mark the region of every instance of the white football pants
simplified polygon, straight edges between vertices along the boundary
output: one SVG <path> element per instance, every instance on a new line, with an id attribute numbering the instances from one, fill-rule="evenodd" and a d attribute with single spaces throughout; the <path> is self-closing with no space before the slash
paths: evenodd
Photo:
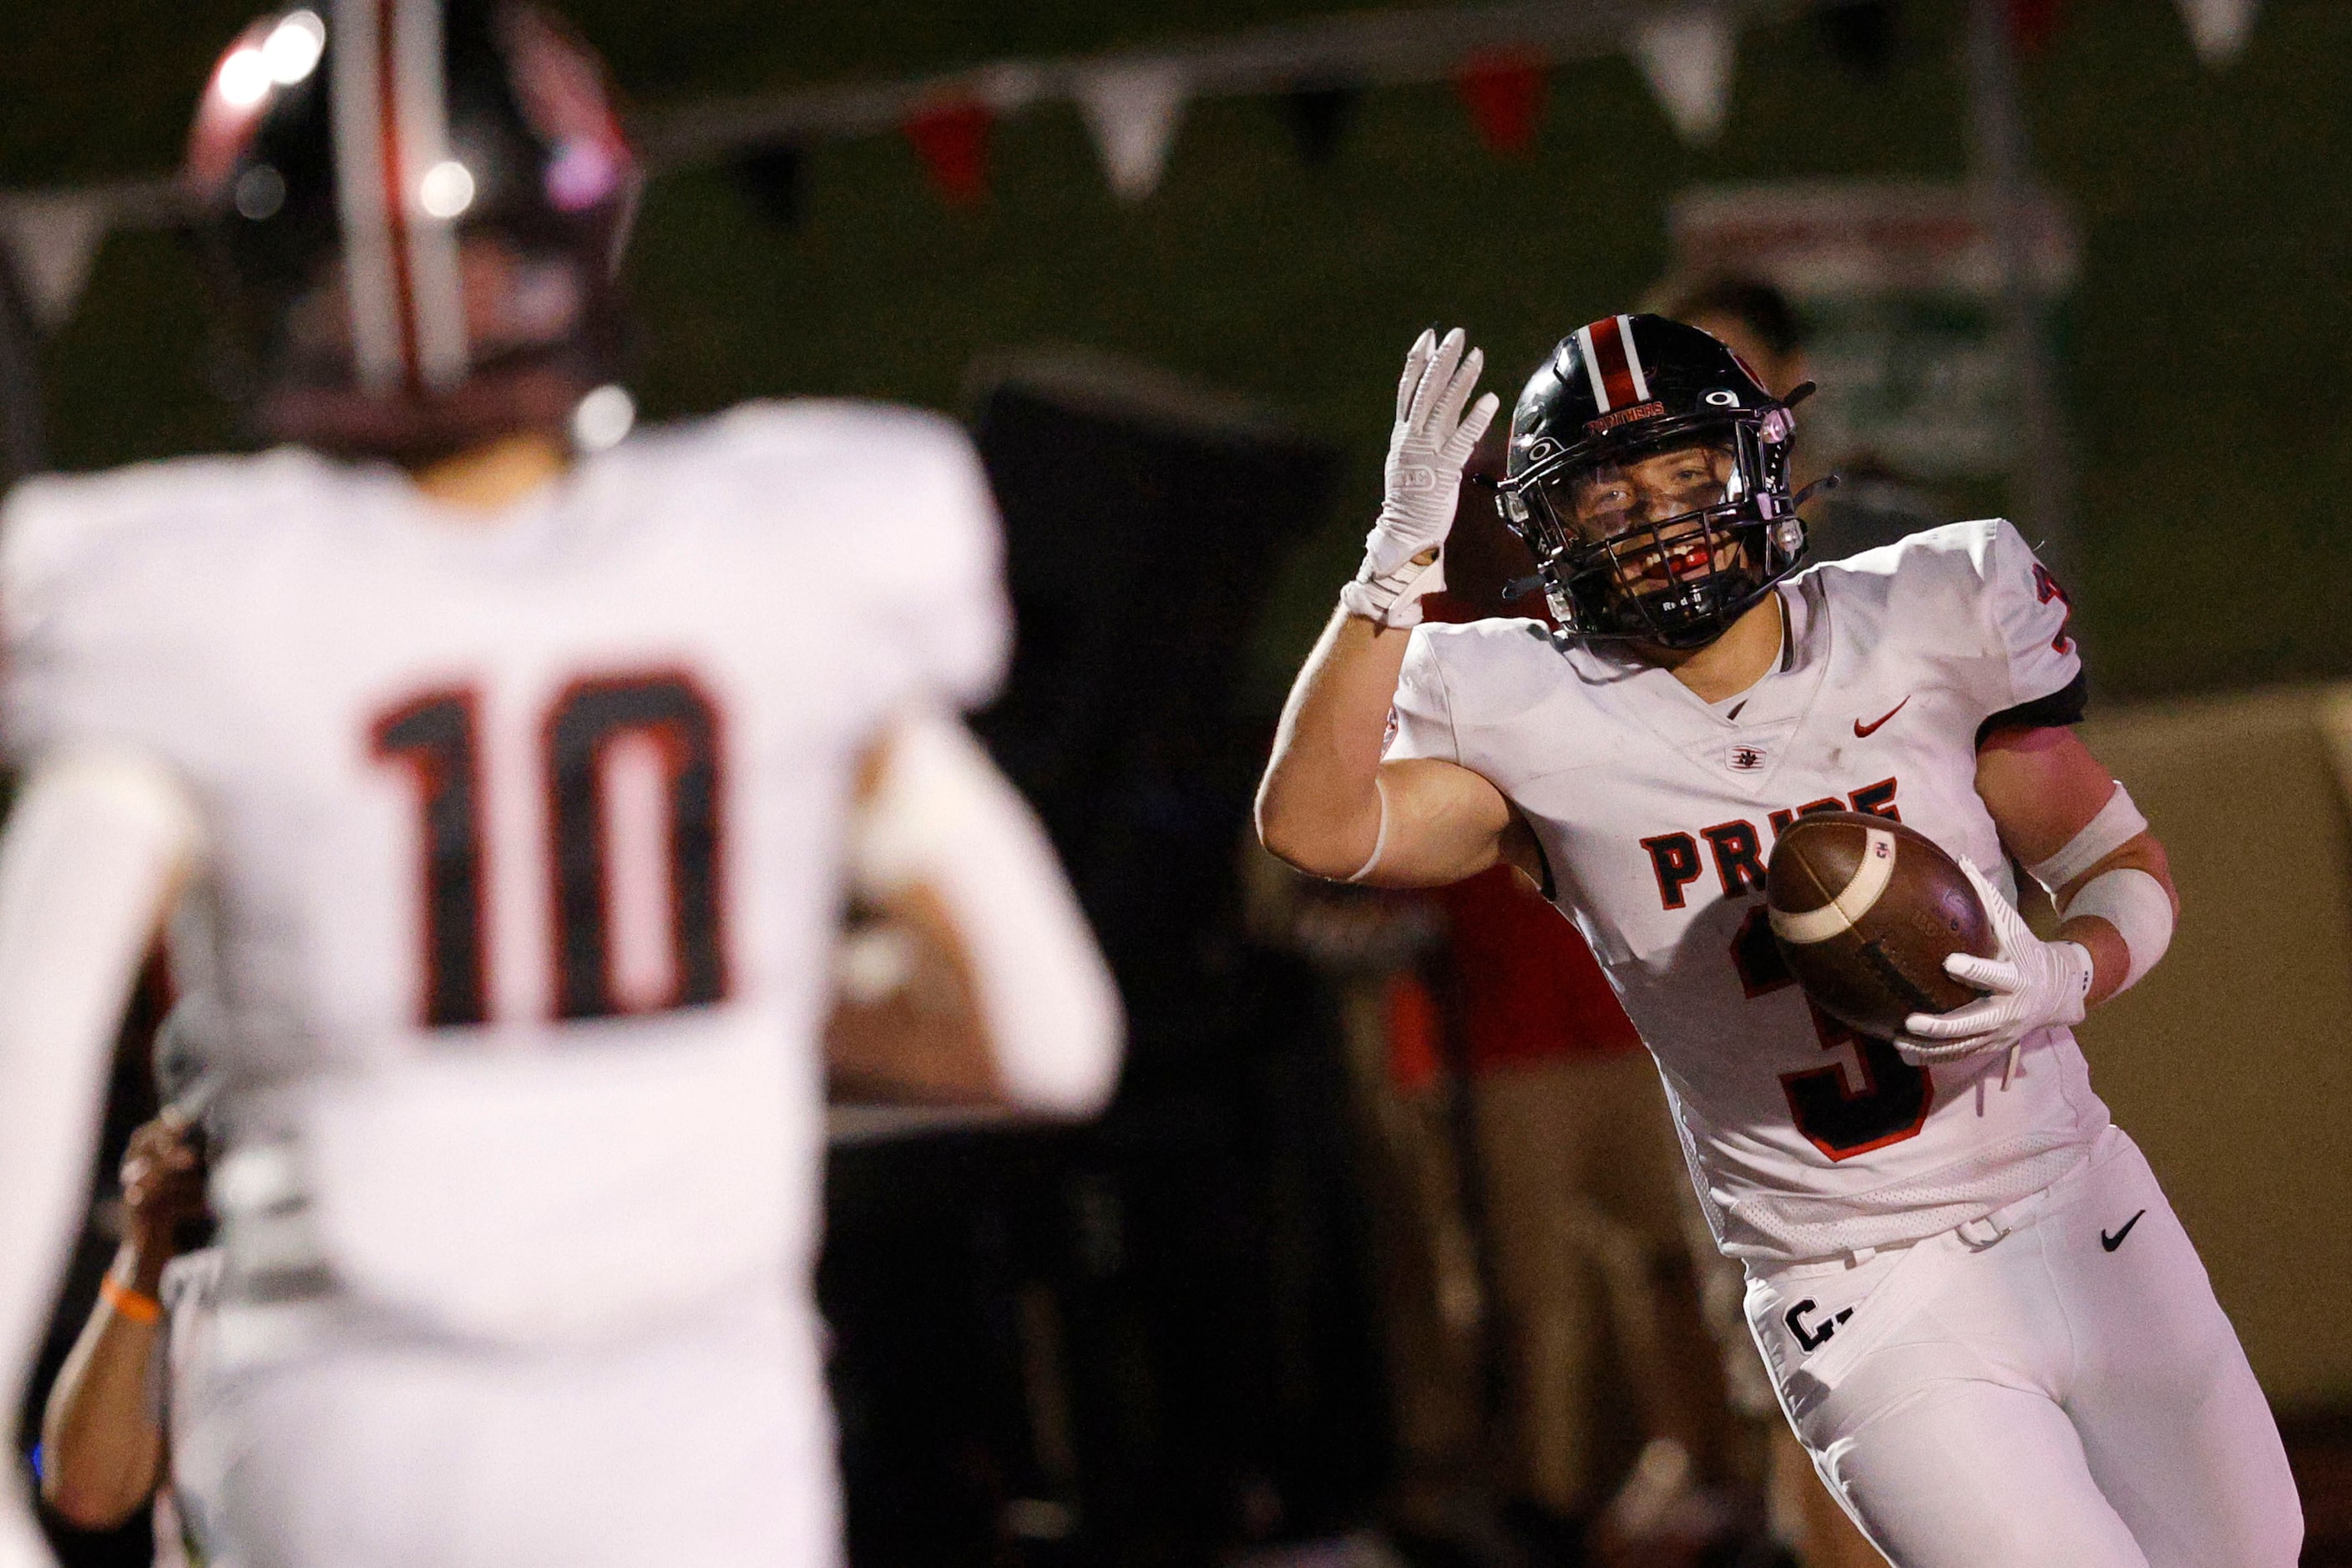
<path id="1" fill-rule="evenodd" d="M 1790 1422 L 1829 1489 L 1897 1568 L 2294 1568 L 2304 1531 L 2299 1501 L 2273 1417 L 2190 1242 L 2135 1144 L 2110 1127 L 2085 1161 L 2046 1190 L 1969 1226 L 1860 1259 L 1790 1266 L 1750 1277 L 1745 1311 Z"/>
<path id="2" fill-rule="evenodd" d="M 834 1434 L 811 1323 L 795 1323 L 781 1283 L 772 1300 L 748 1300 L 622 1343 L 581 1347 L 464 1347 L 341 1325 L 279 1363 L 222 1375 L 176 1441 L 218 1501 L 222 1540 L 215 1568 L 831 1568 L 841 1553 Z"/>

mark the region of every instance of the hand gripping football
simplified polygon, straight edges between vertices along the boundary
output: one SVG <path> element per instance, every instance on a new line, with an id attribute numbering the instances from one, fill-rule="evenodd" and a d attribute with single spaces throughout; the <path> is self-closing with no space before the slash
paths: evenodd
<path id="1" fill-rule="evenodd" d="M 1947 974 L 1943 961 L 1956 951 L 1997 958 L 2000 943 L 1986 911 L 1958 864 L 1925 836 L 1887 817 L 1851 812 L 1822 812 L 1801 816 L 1778 837 L 1768 868 L 1769 920 L 1776 941 L 1802 989 L 1822 1011 L 1866 1035 L 1885 1039 L 1898 1034 L 1912 1012 L 1944 1013 L 1975 1000 L 1983 993 Z"/>

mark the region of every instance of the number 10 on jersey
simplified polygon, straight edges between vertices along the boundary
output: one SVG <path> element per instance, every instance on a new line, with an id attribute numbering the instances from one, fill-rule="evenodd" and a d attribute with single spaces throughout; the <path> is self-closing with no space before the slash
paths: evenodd
<path id="1" fill-rule="evenodd" d="M 719 710 L 689 674 L 669 669 L 579 680 L 561 690 L 540 722 L 541 771 L 550 873 L 548 951 L 554 1016 L 567 1021 L 688 1006 L 719 1001 L 728 990 L 720 865 L 722 780 Z M 374 757 L 410 774 L 419 807 L 419 876 L 424 947 L 420 1020 L 428 1028 L 488 1021 L 488 904 L 489 889 L 478 696 L 459 685 L 423 693 L 382 714 L 369 731 Z M 667 829 L 665 849 L 671 952 L 669 994 L 648 1005 L 624 1005 L 614 983 L 605 763 L 614 742 L 642 739 L 659 760 Z"/>

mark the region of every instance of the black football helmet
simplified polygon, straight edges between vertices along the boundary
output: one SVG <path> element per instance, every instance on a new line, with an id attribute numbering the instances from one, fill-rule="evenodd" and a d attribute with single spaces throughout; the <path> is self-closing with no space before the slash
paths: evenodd
<path id="1" fill-rule="evenodd" d="M 1802 563 L 1806 539 L 1787 487 L 1794 417 L 1729 349 L 1704 331 L 1654 314 L 1605 317 L 1563 340 L 1525 385 L 1514 412 L 1500 499 L 1507 521 L 1532 549 L 1553 616 L 1570 637 L 1626 638 L 1676 649 L 1704 647 Z"/>
<path id="2" fill-rule="evenodd" d="M 518 428 L 562 429 L 583 396 L 617 374 L 623 340 L 616 274 L 639 187 L 638 166 L 612 108 L 601 62 L 551 15 L 516 0 L 321 0 L 255 21 L 220 58 L 198 106 L 185 173 L 235 383 L 262 435 L 348 454 L 424 460 Z"/>

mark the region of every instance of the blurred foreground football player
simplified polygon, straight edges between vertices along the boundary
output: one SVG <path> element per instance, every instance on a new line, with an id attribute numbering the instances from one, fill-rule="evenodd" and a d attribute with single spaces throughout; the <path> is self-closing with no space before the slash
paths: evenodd
<path id="1" fill-rule="evenodd" d="M 593 56 L 521 5 L 342 0 L 258 22 L 221 61 L 199 112 L 189 177 L 212 216 L 204 234 L 269 452 L 27 485 L 10 500 L 0 545 L 7 742 L 26 778 L 0 853 L 0 1334 L 20 1374 L 79 1205 L 106 1050 L 134 965 L 167 911 L 174 974 L 219 1015 L 213 1194 L 224 1258 L 202 1407 L 176 1412 L 174 1464 L 215 1503 L 222 1557 L 245 1568 L 826 1563 L 839 1555 L 832 1434 L 813 1294 L 831 955 L 845 894 L 945 956 L 969 1008 L 902 1008 L 890 1026 L 840 1029 L 860 1086 L 1082 1116 L 1104 1101 L 1117 1069 L 1117 997 L 1040 831 L 954 717 L 999 679 L 1008 633 L 992 500 L 973 453 L 952 426 L 906 411 L 814 403 L 760 405 L 579 457 L 566 434 L 614 436 L 615 262 L 636 182 Z M 0 1563 L 42 1561 L 29 1514 L 0 1506 Z"/>
<path id="2" fill-rule="evenodd" d="M 1399 392 L 1384 505 L 1362 568 L 1294 688 L 1258 802 L 1261 834 L 1274 852 L 1317 875 L 1390 886 L 1442 884 L 1508 860 L 1579 922 L 1661 1066 L 1717 1242 L 1748 1269 L 1748 1316 L 1790 1423 L 1846 1510 L 1900 1568 L 2288 1566 L 2299 1551 L 2301 1513 L 2272 1417 L 2191 1246 L 2139 1153 L 2093 1093 L 2069 1025 L 2148 970 L 2168 942 L 2176 911 L 2162 852 L 2121 787 L 2072 733 L 2084 689 L 2063 595 L 2008 522 L 1956 523 L 1840 563 L 1801 572 L 1805 536 L 1786 481 L 1793 416 L 1711 337 L 1664 318 L 1612 316 L 1565 339 L 1526 386 L 1513 416 L 1504 505 L 1535 552 L 1561 635 L 1524 620 L 1417 626 L 1468 452 L 1496 408 L 1459 332 L 1414 345 Z M 1815 1016 L 1777 960 L 1760 894 L 1772 835 L 1801 811 L 1833 807 L 1895 815 L 1965 858 L 2003 942 L 2000 958 L 1949 963 L 1984 997 L 1947 1016 L 1912 1015 L 1899 1041 L 1862 1038 Z M 2045 943 L 2014 913 L 2011 858 L 2052 891 L 2064 923 Z"/>

